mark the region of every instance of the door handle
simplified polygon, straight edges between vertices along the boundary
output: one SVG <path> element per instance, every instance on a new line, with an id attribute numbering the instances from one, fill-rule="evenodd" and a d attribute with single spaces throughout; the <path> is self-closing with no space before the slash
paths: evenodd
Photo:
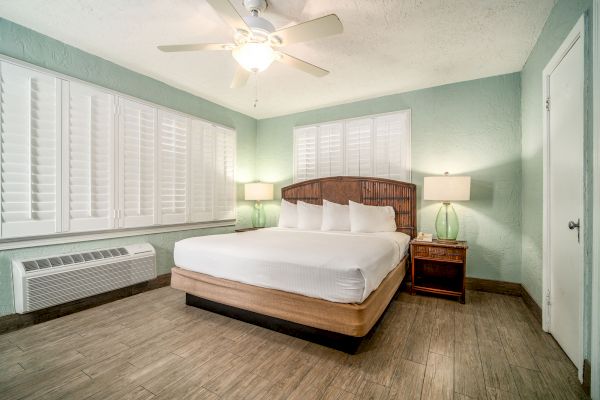
<path id="1" fill-rule="evenodd" d="M 576 224 L 574 221 L 569 221 L 568 226 L 568 227 L 570 230 L 577 229 L 577 233 L 578 243 L 580 242 L 580 220 L 579 218 Z"/>

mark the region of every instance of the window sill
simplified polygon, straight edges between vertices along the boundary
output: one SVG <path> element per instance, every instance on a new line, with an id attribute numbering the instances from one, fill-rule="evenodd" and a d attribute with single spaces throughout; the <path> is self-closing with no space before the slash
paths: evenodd
<path id="1" fill-rule="evenodd" d="M 99 231 L 93 232 L 56 234 L 37 237 L 17 238 L 0 240 L 0 251 L 14 249 L 43 246 L 79 242 L 106 239 L 153 234 L 209 228 L 213 228 L 235 226 L 236 220 L 221 221 L 173 225 L 138 228 Z"/>

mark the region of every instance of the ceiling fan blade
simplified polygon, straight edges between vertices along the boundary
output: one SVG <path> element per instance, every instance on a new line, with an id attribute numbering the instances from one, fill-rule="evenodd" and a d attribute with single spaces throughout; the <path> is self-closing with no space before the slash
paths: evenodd
<path id="1" fill-rule="evenodd" d="M 286 45 L 296 43 L 304 42 L 341 33 L 343 32 L 343 26 L 338 16 L 334 14 L 331 14 L 326 16 L 308 21 L 286 28 L 273 32 L 270 36 L 277 36 L 281 41 L 281 45 Z"/>
<path id="2" fill-rule="evenodd" d="M 284 53 L 279 52 L 276 60 L 283 63 L 307 73 L 317 77 L 322 77 L 330 73 L 326 70 L 304 61 Z"/>
<path id="3" fill-rule="evenodd" d="M 240 66 L 238 66 L 235 73 L 234 77 L 230 85 L 230 88 L 234 89 L 235 88 L 239 88 L 245 86 L 249 78 L 250 74 L 249 72 Z"/>
<path id="4" fill-rule="evenodd" d="M 233 6 L 228 0 L 206 0 L 212 7 L 227 24 L 235 30 L 244 31 L 251 33 L 251 29 Z"/>
<path id="5" fill-rule="evenodd" d="M 235 47 L 235 44 L 221 44 L 206 43 L 202 44 L 193 44 L 171 45 L 167 45 L 157 46 L 158 49 L 164 52 L 180 52 L 191 51 L 210 50 L 214 51 L 225 50 L 230 50 Z"/>

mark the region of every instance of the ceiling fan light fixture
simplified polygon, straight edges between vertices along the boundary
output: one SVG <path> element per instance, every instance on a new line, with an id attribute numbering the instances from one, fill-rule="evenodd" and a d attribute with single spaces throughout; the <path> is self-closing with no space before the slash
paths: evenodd
<path id="1" fill-rule="evenodd" d="M 266 43 L 258 43 L 250 42 L 241 45 L 231 51 L 235 60 L 239 63 L 241 67 L 250 72 L 254 72 L 255 73 L 263 71 L 269 67 L 275 58 L 275 53 L 271 46 Z"/>

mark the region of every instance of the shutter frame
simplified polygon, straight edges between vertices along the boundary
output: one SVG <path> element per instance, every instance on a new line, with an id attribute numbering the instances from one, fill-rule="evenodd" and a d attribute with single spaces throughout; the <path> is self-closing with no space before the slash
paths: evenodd
<path id="1" fill-rule="evenodd" d="M 156 154 L 157 142 L 156 109 L 139 102 L 119 97 L 118 102 L 119 136 L 119 201 L 118 214 L 119 226 L 123 228 L 130 228 L 156 225 L 157 217 L 157 204 L 156 200 L 157 184 L 157 161 Z M 135 160 L 132 155 L 139 157 Z M 143 146 L 146 151 L 141 151 Z"/>
<path id="2" fill-rule="evenodd" d="M 0 132 L 2 136 L 0 170 L 2 174 L 0 206 L 0 229 L 3 238 L 37 236 L 61 232 L 61 167 L 62 159 L 61 140 L 62 86 L 59 78 L 32 69 L 1 61 L 0 66 L 0 119 L 1 123 Z M 51 145 L 55 146 L 53 152 L 49 151 Z"/>
<path id="3" fill-rule="evenodd" d="M 187 194 L 189 190 L 187 184 L 188 179 L 187 174 L 189 161 L 186 146 L 189 134 L 189 118 L 162 110 L 158 111 L 158 139 L 159 161 L 158 181 L 159 199 L 159 224 L 177 224 L 186 222 L 188 210 Z M 178 145 L 183 144 L 183 149 Z"/>
<path id="4" fill-rule="evenodd" d="M 115 96 L 84 84 L 64 81 L 63 86 L 63 105 L 66 109 L 63 113 L 63 196 L 64 202 L 63 213 L 63 232 L 80 232 L 110 229 L 114 228 L 115 190 L 114 172 L 115 168 Z M 84 216 L 83 206 L 88 207 L 88 215 Z M 82 160 L 81 155 L 87 155 L 88 159 Z M 103 197 L 106 206 L 101 207 Z M 104 167 L 101 163 L 104 156 Z M 90 104 L 80 104 L 85 101 Z M 104 178 L 107 182 L 102 185 Z"/>

